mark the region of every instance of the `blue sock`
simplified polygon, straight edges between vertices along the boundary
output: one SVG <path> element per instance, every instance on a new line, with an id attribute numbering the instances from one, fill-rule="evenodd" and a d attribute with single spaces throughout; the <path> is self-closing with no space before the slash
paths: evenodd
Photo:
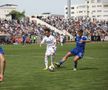
<path id="1" fill-rule="evenodd" d="M 60 60 L 59 64 L 62 65 L 65 61 L 64 60 Z"/>

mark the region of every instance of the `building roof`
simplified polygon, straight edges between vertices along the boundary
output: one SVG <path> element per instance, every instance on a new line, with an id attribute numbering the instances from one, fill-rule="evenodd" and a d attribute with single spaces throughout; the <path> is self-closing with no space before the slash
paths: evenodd
<path id="1" fill-rule="evenodd" d="M 9 6 L 18 6 L 14 4 L 3 4 L 5 5 L 0 5 L 0 7 Z"/>

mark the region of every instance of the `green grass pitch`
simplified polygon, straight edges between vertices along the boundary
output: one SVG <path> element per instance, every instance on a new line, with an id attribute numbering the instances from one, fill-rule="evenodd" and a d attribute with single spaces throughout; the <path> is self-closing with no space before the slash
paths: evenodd
<path id="1" fill-rule="evenodd" d="M 72 69 L 73 63 L 72 61 L 73 57 L 70 57 L 66 63 L 60 68 L 55 70 L 55 72 L 44 71 L 43 69 L 44 67 L 44 60 L 45 46 L 39 47 L 39 45 L 24 45 L 26 46 L 18 45 L 4 45 L 3 47 L 5 51 L 5 55 L 7 63 L 7 65 L 5 73 L 5 80 L 2 82 L 0 82 L 0 90 L 108 90 L 108 42 L 103 42 L 105 43 L 88 43 L 86 46 L 85 55 L 83 59 L 79 61 L 78 65 L 78 69 L 77 71 L 73 71 Z M 70 49 L 75 47 L 75 44 L 73 43 L 71 44 L 65 44 L 63 47 L 59 45 L 58 44 L 57 51 L 55 58 L 55 62 L 60 60 L 65 54 Z"/>

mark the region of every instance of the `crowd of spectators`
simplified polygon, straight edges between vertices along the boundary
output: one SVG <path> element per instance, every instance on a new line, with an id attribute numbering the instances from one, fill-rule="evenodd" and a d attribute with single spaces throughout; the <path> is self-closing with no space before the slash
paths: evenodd
<path id="1" fill-rule="evenodd" d="M 106 38 L 104 37 L 108 35 L 108 21 L 103 21 L 105 20 L 101 21 L 97 21 L 96 19 L 90 20 L 92 19 L 80 19 L 82 18 L 78 19 L 64 19 L 64 17 L 52 16 L 51 16 L 44 18 L 40 18 L 40 19 L 53 26 L 60 30 L 65 30 L 74 36 L 75 36 L 76 31 L 80 29 L 83 29 L 84 30 L 84 34 L 89 37 L 92 41 L 98 41 L 103 40 Z"/>
<path id="2" fill-rule="evenodd" d="M 98 21 L 94 19 L 93 20 L 87 19 L 64 19 L 64 17 L 54 16 L 49 16 L 45 18 L 38 18 L 49 24 L 55 27 L 60 30 L 64 30 L 68 32 L 74 37 L 76 36 L 76 34 L 77 30 L 82 29 L 84 30 L 84 35 L 85 35 L 90 39 L 93 41 L 102 41 L 100 40 L 104 41 L 106 35 L 107 37 L 108 35 L 108 21 Z M 28 19 L 23 21 L 9 20 L 0 20 L 0 42 L 5 41 L 3 42 L 12 43 L 19 43 L 23 42 L 24 45 L 25 41 L 27 43 L 37 43 L 37 38 L 41 40 L 41 37 L 42 39 L 44 33 L 44 29 L 42 28 L 46 27 L 36 23 L 36 21 L 31 21 Z M 53 30 L 52 34 L 56 36 L 59 42 L 60 36 L 57 32 L 56 34 Z M 7 35 L 7 37 L 3 38 L 3 35 Z M 24 42 L 24 38 L 26 38 L 25 40 Z"/>
<path id="3" fill-rule="evenodd" d="M 26 37 L 26 41 L 27 43 L 31 43 L 35 41 L 37 35 L 38 36 L 42 36 L 44 31 L 41 25 L 37 25 L 36 22 L 32 21 L 31 23 L 29 20 L 21 21 L 20 22 L 15 20 L 0 20 L 0 33 L 2 37 L 1 38 L 4 36 L 2 35 L 6 36 L 6 34 L 8 38 L 8 42 L 11 43 L 18 43 L 16 42 L 21 43 L 19 42 L 24 41 L 22 40 L 25 35 Z M 2 40 L 2 41 L 6 41 L 7 42 L 6 40 Z"/>

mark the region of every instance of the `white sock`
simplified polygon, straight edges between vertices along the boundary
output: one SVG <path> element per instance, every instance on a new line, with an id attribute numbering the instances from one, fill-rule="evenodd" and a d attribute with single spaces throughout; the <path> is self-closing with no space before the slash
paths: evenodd
<path id="1" fill-rule="evenodd" d="M 54 55 L 51 55 L 51 66 L 55 67 L 54 66 Z"/>
<path id="2" fill-rule="evenodd" d="M 45 55 L 45 67 L 48 68 L 48 57 L 49 56 Z"/>

